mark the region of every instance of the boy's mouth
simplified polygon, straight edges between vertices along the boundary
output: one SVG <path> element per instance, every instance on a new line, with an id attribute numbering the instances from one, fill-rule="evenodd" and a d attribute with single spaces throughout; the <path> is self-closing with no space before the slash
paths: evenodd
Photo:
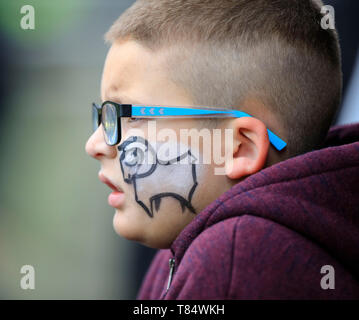
<path id="1" fill-rule="evenodd" d="M 100 171 L 98 175 L 100 181 L 107 185 L 109 187 L 114 191 L 109 195 L 108 200 L 109 205 L 115 208 L 119 208 L 124 203 L 124 199 L 125 199 L 123 190 L 119 187 L 117 186 Z"/>

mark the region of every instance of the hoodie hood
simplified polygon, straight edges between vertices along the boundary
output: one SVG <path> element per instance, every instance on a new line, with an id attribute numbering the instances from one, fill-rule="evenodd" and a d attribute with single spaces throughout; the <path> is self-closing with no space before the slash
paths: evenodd
<path id="1" fill-rule="evenodd" d="M 242 215 L 252 215 L 273 221 L 294 231 L 318 245 L 344 266 L 357 280 L 359 277 L 359 123 L 354 125 L 335 127 L 329 132 L 324 148 L 298 156 L 271 166 L 247 178 L 233 187 L 210 205 L 195 218 L 180 234 L 172 244 L 171 249 L 178 266 L 186 250 L 197 236 L 206 229 L 223 220 Z"/>

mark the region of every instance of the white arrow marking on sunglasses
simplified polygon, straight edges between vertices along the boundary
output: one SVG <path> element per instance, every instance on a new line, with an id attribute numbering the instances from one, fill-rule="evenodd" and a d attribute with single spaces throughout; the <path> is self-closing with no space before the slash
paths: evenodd
<path id="1" fill-rule="evenodd" d="M 160 110 L 159 108 L 159 113 L 162 114 L 163 114 L 163 110 L 164 110 L 162 107 Z"/>
<path id="2" fill-rule="evenodd" d="M 142 108 L 141 110 L 141 114 L 145 114 L 145 108 Z"/>
<path id="3" fill-rule="evenodd" d="M 148 111 L 152 114 L 154 114 L 154 108 L 152 108 Z"/>

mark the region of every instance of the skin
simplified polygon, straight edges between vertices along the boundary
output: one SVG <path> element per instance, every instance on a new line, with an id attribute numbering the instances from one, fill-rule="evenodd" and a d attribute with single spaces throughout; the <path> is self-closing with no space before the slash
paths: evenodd
<path id="1" fill-rule="evenodd" d="M 153 217 L 146 213 L 144 209 L 135 201 L 135 192 L 133 184 L 125 182 L 120 163 L 121 153 L 117 147 L 131 136 L 131 129 L 141 129 L 146 133 L 148 120 L 128 121 L 122 122 L 122 138 L 120 144 L 116 146 L 108 146 L 103 137 L 102 125 L 94 132 L 87 142 L 86 151 L 89 155 L 99 161 L 101 165 L 100 173 L 110 179 L 112 183 L 121 188 L 125 195 L 125 202 L 115 210 L 113 221 L 115 231 L 121 236 L 154 248 L 169 248 L 171 244 L 179 234 L 202 210 L 240 180 L 262 169 L 265 165 L 269 148 L 269 143 L 266 128 L 263 122 L 255 118 L 241 118 L 237 119 L 227 119 L 218 121 L 217 128 L 223 129 L 228 128 L 233 129 L 233 150 L 227 149 L 223 141 L 221 150 L 215 150 L 225 156 L 225 175 L 214 175 L 214 164 L 196 166 L 198 184 L 194 191 L 191 203 L 196 213 L 191 212 L 186 206 L 183 210 L 179 201 L 171 197 L 162 198 L 159 209 L 154 211 Z M 153 53 L 135 41 L 127 39 L 115 42 L 109 50 L 104 67 L 101 86 L 101 95 L 102 101 L 110 100 L 115 102 L 148 105 L 185 106 L 193 106 L 194 104 L 190 94 L 170 81 L 166 75 L 163 60 L 163 55 Z M 150 179 L 141 181 L 141 192 L 145 193 L 161 184 L 162 190 L 171 190 L 178 185 L 178 193 L 183 193 L 190 189 L 194 182 L 190 178 L 179 180 L 180 176 L 184 176 L 189 167 L 184 165 L 177 171 L 178 177 L 169 172 L 168 176 L 156 177 L 156 172 L 152 173 Z M 199 119 L 156 119 L 157 131 L 167 127 L 176 131 L 179 138 L 179 129 L 186 129 L 197 128 L 203 124 Z M 196 152 L 201 153 L 201 144 Z M 183 141 L 170 141 L 175 144 Z M 190 150 L 193 146 L 187 145 Z"/>

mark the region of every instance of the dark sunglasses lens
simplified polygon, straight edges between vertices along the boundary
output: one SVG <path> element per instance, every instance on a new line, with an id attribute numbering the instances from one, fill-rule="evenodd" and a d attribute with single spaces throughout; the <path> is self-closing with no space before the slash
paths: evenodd
<path id="1" fill-rule="evenodd" d="M 95 105 L 97 104 L 92 104 L 92 121 L 93 131 L 96 131 L 98 127 L 100 124 L 100 111 L 98 106 Z"/>
<path id="2" fill-rule="evenodd" d="M 116 108 L 114 105 L 110 104 L 105 104 L 103 107 L 102 122 L 104 130 L 106 143 L 110 145 L 115 145 L 117 142 L 118 132 L 117 117 L 117 113 Z"/>

